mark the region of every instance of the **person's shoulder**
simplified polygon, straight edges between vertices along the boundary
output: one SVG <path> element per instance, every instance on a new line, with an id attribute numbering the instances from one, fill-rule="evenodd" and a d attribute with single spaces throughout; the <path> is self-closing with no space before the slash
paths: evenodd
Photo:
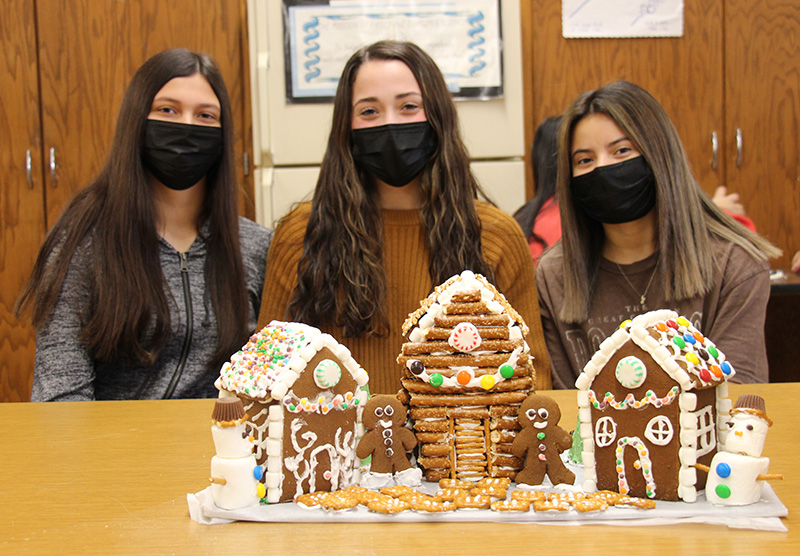
<path id="1" fill-rule="evenodd" d="M 476 212 L 480 220 L 484 230 L 494 232 L 500 234 L 517 234 L 522 235 L 522 231 L 517 222 L 511 215 L 499 208 L 491 204 L 481 201 L 475 201 Z"/>
<path id="2" fill-rule="evenodd" d="M 557 242 L 545 250 L 538 262 L 536 270 L 537 279 L 541 277 L 560 275 L 563 267 L 563 252 L 561 243 Z"/>
<path id="3" fill-rule="evenodd" d="M 243 256 L 246 260 L 253 259 L 259 264 L 266 261 L 266 254 L 272 241 L 273 231 L 240 215 L 239 220 L 239 226 L 240 244 Z"/>
<path id="4" fill-rule="evenodd" d="M 240 234 L 244 237 L 253 237 L 261 239 L 266 239 L 271 237 L 273 232 L 268 228 L 243 216 L 239 216 L 239 226 Z"/>
<path id="5" fill-rule="evenodd" d="M 736 269 L 768 270 L 770 265 L 768 260 L 755 257 L 744 248 L 734 242 L 727 239 L 711 236 L 711 242 L 712 250 L 717 263 L 720 266 L 727 269 Z"/>
<path id="6" fill-rule="evenodd" d="M 310 201 L 306 201 L 298 204 L 291 208 L 278 222 L 276 226 L 276 232 L 283 236 L 287 234 L 291 236 L 299 234 L 304 235 L 306 227 L 310 218 L 312 205 Z"/>

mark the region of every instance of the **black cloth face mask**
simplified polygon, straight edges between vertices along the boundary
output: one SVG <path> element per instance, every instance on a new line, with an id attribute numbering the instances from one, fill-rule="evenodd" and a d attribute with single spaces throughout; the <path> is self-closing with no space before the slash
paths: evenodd
<path id="1" fill-rule="evenodd" d="M 144 166 L 165 186 L 174 190 L 186 190 L 202 179 L 219 159 L 221 154 L 223 137 L 221 127 L 206 126 L 147 119 L 142 155 Z"/>
<path id="2" fill-rule="evenodd" d="M 615 164 L 598 167 L 588 173 L 571 178 L 570 183 L 572 197 L 576 205 L 591 218 L 601 223 L 616 224 L 634 221 L 646 215 L 656 205 L 656 184 L 653 172 L 642 156 L 637 157 Z"/>
<path id="3" fill-rule="evenodd" d="M 433 129 L 427 121 L 399 124 L 389 124 L 375 127 L 352 130 L 352 151 L 355 162 L 370 174 L 393 187 L 402 187 L 412 181 L 422 170 L 436 149 L 437 144 Z"/>

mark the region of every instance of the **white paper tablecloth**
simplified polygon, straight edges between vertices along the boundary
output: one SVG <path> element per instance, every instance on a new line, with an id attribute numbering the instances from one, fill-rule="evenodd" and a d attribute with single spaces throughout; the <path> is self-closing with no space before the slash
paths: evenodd
<path id="1" fill-rule="evenodd" d="M 501 522 L 563 525 L 603 524 L 625 526 L 660 525 L 687 523 L 704 523 L 738 528 L 771 531 L 788 531 L 779 517 L 788 515 L 788 511 L 769 484 L 765 484 L 760 502 L 746 506 L 730 507 L 715 506 L 706 501 L 704 495 L 700 494 L 695 503 L 656 501 L 656 509 L 644 510 L 627 507 L 610 507 L 604 511 L 581 513 L 574 510 L 542 512 L 502 512 L 487 510 L 461 510 L 438 513 L 407 511 L 391 515 L 375 513 L 362 506 L 349 510 L 336 512 L 319 509 L 306 509 L 294 503 L 285 503 L 254 506 L 237 510 L 224 510 L 216 507 L 211 496 L 209 487 L 195 494 L 186 494 L 191 518 L 199 523 L 208 524 L 228 523 L 234 521 L 285 522 L 426 522 Z M 437 483 L 424 483 L 419 489 L 431 493 L 435 492 L 438 487 Z"/>

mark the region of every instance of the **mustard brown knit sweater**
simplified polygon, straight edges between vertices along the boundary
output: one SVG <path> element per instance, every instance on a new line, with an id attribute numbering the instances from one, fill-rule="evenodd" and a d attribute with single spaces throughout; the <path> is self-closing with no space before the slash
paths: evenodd
<path id="1" fill-rule="evenodd" d="M 428 296 L 434 286 L 428 271 L 429 251 L 426 242 L 426 233 L 417 210 L 383 210 L 384 261 L 387 278 L 388 334 L 381 337 L 345 338 L 340 327 L 320 327 L 349 348 L 354 358 L 370 375 L 369 385 L 372 394 L 397 392 L 400 388 L 401 367 L 396 361 L 404 340 L 400 329 L 407 316 L 418 308 L 421 300 Z M 481 235 L 483 256 L 495 272 L 495 285 L 524 319 L 531 331 L 527 338 L 536 371 L 536 390 L 551 389 L 550 368 L 540 317 L 534 267 L 526 241 L 516 221 L 504 212 L 486 203 L 476 201 L 476 208 L 482 226 Z M 272 320 L 292 320 L 286 311 L 297 281 L 297 265 L 302 254 L 304 236 L 311 210 L 311 203 L 303 203 L 286 215 L 278 225 L 269 250 L 258 328 L 262 328 Z"/>

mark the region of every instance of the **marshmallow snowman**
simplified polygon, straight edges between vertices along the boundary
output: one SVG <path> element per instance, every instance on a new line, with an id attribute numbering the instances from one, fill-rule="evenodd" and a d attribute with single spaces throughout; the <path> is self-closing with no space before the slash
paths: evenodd
<path id="1" fill-rule="evenodd" d="M 211 432 L 217 454 L 211 458 L 211 495 L 215 503 L 219 508 L 231 510 L 259 504 L 260 497 L 259 487 L 264 488 L 259 482 L 262 475 L 262 468 L 257 465 L 253 450 L 253 438 L 246 432 L 244 424 L 247 418 L 240 399 L 233 397 L 227 397 L 216 400 L 212 421 Z"/>
<path id="2" fill-rule="evenodd" d="M 706 499 L 714 505 L 734 506 L 751 504 L 760 500 L 765 477 L 769 466 L 769 459 L 762 456 L 767 432 L 772 423 L 764 411 L 764 401 L 761 397 L 750 394 L 740 396 L 731 412 L 731 417 L 727 424 L 728 430 L 721 450 L 714 456 L 708 469 L 708 479 L 706 485 Z"/>

